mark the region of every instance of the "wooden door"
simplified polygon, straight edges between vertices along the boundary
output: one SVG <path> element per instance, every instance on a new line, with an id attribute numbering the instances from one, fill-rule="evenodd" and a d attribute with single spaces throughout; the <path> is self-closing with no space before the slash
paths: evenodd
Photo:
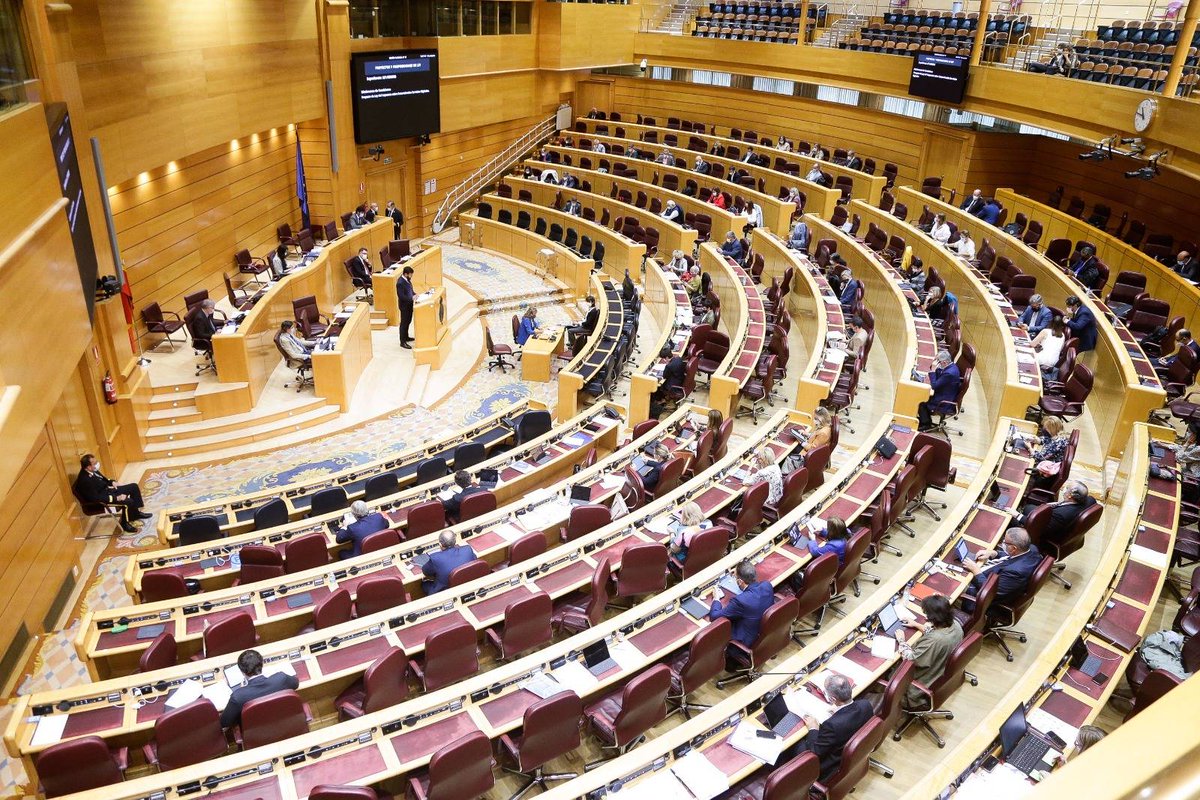
<path id="1" fill-rule="evenodd" d="M 924 134 L 918 173 L 919 182 L 931 177 L 942 177 L 943 199 L 948 199 L 950 190 L 957 190 L 960 195 L 963 190 L 962 182 L 965 176 L 965 164 L 968 153 L 968 136 L 955 131 L 927 128 Z"/>
<path id="2" fill-rule="evenodd" d="M 368 202 L 377 202 L 382 214 L 388 200 L 394 201 L 401 210 L 405 219 L 402 233 L 416 229 L 411 223 L 410 210 L 406 202 L 406 194 L 405 169 L 403 164 L 382 165 L 376 169 L 369 169 L 366 173 L 367 194 Z"/>
<path id="3" fill-rule="evenodd" d="M 576 85 L 576 94 L 573 112 L 578 117 L 586 116 L 592 107 L 607 112 L 612 110 L 614 99 L 614 82 L 609 79 L 590 79 L 578 81 Z"/>

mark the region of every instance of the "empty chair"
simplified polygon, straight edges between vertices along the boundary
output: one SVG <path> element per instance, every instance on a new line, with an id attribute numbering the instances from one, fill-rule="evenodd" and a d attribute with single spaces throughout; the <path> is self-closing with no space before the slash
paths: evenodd
<path id="1" fill-rule="evenodd" d="M 221 757 L 228 750 L 228 743 L 220 722 L 218 711 L 210 700 L 202 698 L 176 709 L 167 711 L 154 722 L 154 738 L 142 747 L 146 763 L 159 767 L 160 771 L 167 771 Z"/>
<path id="2" fill-rule="evenodd" d="M 171 335 L 185 328 L 185 323 L 176 312 L 164 312 L 174 319 L 166 319 L 159 304 L 155 302 L 141 308 L 141 315 L 146 334 L 153 334 L 162 335 L 172 346 L 173 351 L 177 344 Z M 186 342 L 186 331 L 184 337 Z"/>
<path id="3" fill-rule="evenodd" d="M 164 569 L 145 573 L 142 578 L 141 588 L 139 593 L 142 603 L 149 603 L 184 597 L 190 593 L 184 578 L 176 572 Z"/>
<path id="4" fill-rule="evenodd" d="M 494 786 L 491 743 L 486 734 L 476 730 L 443 747 L 433 754 L 430 760 L 428 770 L 409 779 L 409 795 L 417 800 L 470 800 L 486 793 Z"/>
<path id="5" fill-rule="evenodd" d="M 1027 638 L 1026 634 L 1011 627 L 1017 624 L 1032 604 L 1037 594 L 1050 576 L 1055 560 L 1049 556 L 1044 556 L 1030 576 L 1025 590 L 1017 599 L 1004 602 L 997 600 L 992 603 L 988 625 L 985 633 L 986 637 L 995 639 L 1005 654 L 1007 661 L 1012 662 L 1015 658 L 1006 641 L 1006 637 L 1013 637 L 1024 643 Z"/>
<path id="6" fill-rule="evenodd" d="M 253 618 L 248 611 L 241 611 L 217 621 L 203 631 L 203 651 L 194 656 L 193 660 L 237 653 L 253 647 L 258 640 Z"/>
<path id="7" fill-rule="evenodd" d="M 362 679 L 356 682 L 339 694 L 334 703 L 341 721 L 356 718 L 403 702 L 408 697 L 407 671 L 408 660 L 402 648 L 394 647 L 371 664 L 366 670 Z"/>
<path id="8" fill-rule="evenodd" d="M 424 658 L 420 661 L 414 659 L 409 662 L 409 669 L 423 685 L 425 691 L 429 692 L 476 674 L 478 670 L 478 653 L 475 631 L 471 624 L 463 621 L 428 635 L 425 640 Z"/>
<path id="9" fill-rule="evenodd" d="M 178 527 L 179 545 L 184 547 L 216 540 L 223 538 L 223 534 L 220 528 L 220 523 L 216 517 L 208 515 L 198 515 L 181 520 Z"/>
<path id="10" fill-rule="evenodd" d="M 483 442 L 465 442 L 456 446 L 453 456 L 453 463 L 456 470 L 469 469 L 486 459 L 487 452 Z"/>
<path id="11" fill-rule="evenodd" d="M 733 532 L 724 526 L 716 526 L 695 533 L 688 542 L 686 555 L 682 559 L 676 556 L 671 557 L 668 565 L 672 572 L 685 580 L 720 560 L 725 554 Z"/>
<path id="12" fill-rule="evenodd" d="M 309 517 L 314 517 L 348 508 L 349 502 L 345 489 L 339 486 L 322 489 L 314 494 L 311 500 Z"/>
<path id="13" fill-rule="evenodd" d="M 382 800 L 384 796 L 380 795 L 372 788 L 368 786 L 359 786 L 322 784 L 312 788 L 308 795 L 309 800 Z"/>
<path id="14" fill-rule="evenodd" d="M 342 586 L 336 591 L 326 596 L 313 607 L 313 623 L 301 631 L 302 633 L 332 627 L 349 621 L 352 617 L 353 602 L 349 590 Z"/>
<path id="15" fill-rule="evenodd" d="M 570 512 L 567 525 L 560 529 L 560 538 L 563 543 L 572 541 L 596 530 L 612 521 L 610 508 L 601 504 L 586 504 L 573 507 Z"/>
<path id="16" fill-rule="evenodd" d="M 532 410 L 524 413 L 516 424 L 515 430 L 517 447 L 550 432 L 553 423 L 550 412 L 543 410 Z"/>
<path id="17" fill-rule="evenodd" d="M 239 576 L 235 583 L 241 585 L 276 578 L 285 574 L 283 555 L 274 547 L 267 545 L 246 545 L 239 550 L 240 562 Z"/>
<path id="18" fill-rule="evenodd" d="M 604 556 L 599 561 L 591 579 L 590 592 L 575 592 L 557 602 L 552 616 L 552 627 L 573 633 L 584 630 L 599 624 L 603 619 L 604 608 L 611 597 L 611 569 L 609 556 Z"/>
<path id="19" fill-rule="evenodd" d="M 289 542 L 283 546 L 283 554 L 285 573 L 292 574 L 323 566 L 327 564 L 329 560 L 328 546 L 325 536 L 319 533 L 315 533 L 302 536 Z"/>
<path id="20" fill-rule="evenodd" d="M 455 587 L 483 577 L 490 573 L 490 567 L 486 561 L 477 558 L 460 565 L 452 569 L 448 578 L 448 587 Z"/>
<path id="21" fill-rule="evenodd" d="M 399 482 L 395 473 L 389 472 L 373 476 L 367 480 L 364 486 L 363 500 L 368 503 L 375 500 L 392 495 L 399 491 Z"/>
<path id="22" fill-rule="evenodd" d="M 176 640 L 171 633 L 164 632 L 157 636 L 139 658 L 139 672 L 150 672 L 175 666 L 177 662 L 178 650 Z"/>
<path id="23" fill-rule="evenodd" d="M 608 752 L 605 758 L 587 765 L 587 768 L 624 753 L 643 739 L 647 731 L 667 716 L 667 698 L 671 683 L 671 670 L 666 664 L 659 664 L 647 670 L 630 681 L 623 689 L 610 693 L 586 709 L 585 714 L 589 727 L 600 742 L 602 750 Z"/>
<path id="24" fill-rule="evenodd" d="M 445 458 L 439 456 L 426 459 L 420 462 L 417 467 L 415 485 L 420 485 L 434 481 L 445 477 L 450 474 L 450 469 Z"/>
<path id="25" fill-rule="evenodd" d="M 297 692 L 286 690 L 253 699 L 243 705 L 240 724 L 234 730 L 234 739 L 246 750 L 306 734 L 309 730 L 311 715 Z"/>
<path id="26" fill-rule="evenodd" d="M 499 632 L 492 627 L 486 631 L 487 641 L 495 647 L 501 660 L 510 660 L 522 653 L 550 642 L 552 637 L 551 620 L 553 605 L 551 597 L 546 593 L 539 591 L 531 595 L 511 602 L 505 607 L 503 626 Z"/>
<path id="27" fill-rule="evenodd" d="M 732 626 L 728 619 L 722 618 L 710 622 L 694 636 L 688 648 L 668 662 L 671 672 L 671 692 L 667 698 L 674 706 L 672 713 L 679 710 L 690 720 L 692 711 L 699 711 L 710 707 L 689 702 L 690 696 L 696 691 L 718 676 L 725 667 L 725 652 L 731 638 Z"/>
<path id="28" fill-rule="evenodd" d="M 502 734 L 499 740 L 499 750 L 513 765 L 512 770 L 525 776 L 528 780 L 510 800 L 517 800 L 535 786 L 545 790 L 549 781 L 567 780 L 576 777 L 577 773 L 546 774 L 543 769 L 547 763 L 574 751 L 580 747 L 580 725 L 583 715 L 582 700 L 573 692 L 562 692 L 531 704 L 524 712 L 520 734 Z"/>
<path id="29" fill-rule="evenodd" d="M 410 507 L 407 519 L 407 538 L 411 539 L 420 537 L 446 529 L 445 507 L 439 499 L 435 498 Z"/>
<path id="30" fill-rule="evenodd" d="M 124 781 L 123 772 L 127 765 L 127 749 L 123 748 L 114 753 L 99 736 L 85 736 L 53 744 L 37 755 L 36 766 L 40 784 L 40 792 L 49 798 L 100 788 Z"/>
<path id="31" fill-rule="evenodd" d="M 492 491 L 483 491 L 469 495 L 462 499 L 459 509 L 458 521 L 463 522 L 493 511 L 497 508 L 497 497 Z"/>
<path id="32" fill-rule="evenodd" d="M 354 604 L 355 616 L 361 618 L 389 609 L 407 602 L 409 598 L 405 588 L 403 579 L 393 574 L 366 578 L 358 584 Z"/>
<path id="33" fill-rule="evenodd" d="M 615 592 L 617 598 L 631 598 L 660 591 L 665 588 L 667 571 L 668 555 L 666 545 L 654 542 L 642 542 L 626 548 L 622 554 L 621 568 L 618 574 Z"/>
<path id="34" fill-rule="evenodd" d="M 277 496 L 255 510 L 252 524 L 255 531 L 263 530 L 287 524 L 289 520 L 286 502 Z"/>

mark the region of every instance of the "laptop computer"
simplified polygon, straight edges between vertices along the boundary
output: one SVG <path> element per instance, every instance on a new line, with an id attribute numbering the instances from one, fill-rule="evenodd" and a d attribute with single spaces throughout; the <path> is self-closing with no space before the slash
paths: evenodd
<path id="1" fill-rule="evenodd" d="M 479 469 L 477 477 L 478 482 L 481 487 L 491 490 L 497 486 L 499 478 L 499 471 L 493 468 Z"/>
<path id="2" fill-rule="evenodd" d="M 550 459 L 552 456 L 547 453 L 547 449 L 544 447 L 539 447 L 531 453 L 530 457 L 526 459 L 529 464 L 539 465 Z"/>
<path id="3" fill-rule="evenodd" d="M 952 550 L 951 557 L 960 564 L 970 558 L 970 550 L 964 538 L 960 538 Z"/>
<path id="4" fill-rule="evenodd" d="M 584 663 L 586 667 L 594 676 L 598 676 L 613 668 L 618 666 L 616 661 L 610 657 L 606 641 L 602 639 L 587 646 L 583 649 Z"/>
<path id="5" fill-rule="evenodd" d="M 765 705 L 764 710 L 768 725 L 773 732 L 779 736 L 785 736 L 802 723 L 802 718 L 788 709 L 784 696 L 780 692 Z"/>
<path id="6" fill-rule="evenodd" d="M 1000 730 L 1000 738 L 1002 749 L 1002 756 L 1007 764 L 1027 775 L 1034 770 L 1039 768 L 1050 769 L 1051 765 L 1042 763 L 1051 748 L 1058 746 L 1043 738 L 1041 734 L 1029 728 L 1026 718 L 1023 704 L 1018 704 L 1017 708 L 1003 724 Z"/>
<path id="7" fill-rule="evenodd" d="M 902 628 L 904 624 L 893 603 L 889 603 L 881 609 L 878 615 L 878 619 L 880 627 L 878 633 L 894 637 L 894 634 Z"/>
<path id="8" fill-rule="evenodd" d="M 591 501 L 591 486 L 587 485 L 572 485 L 570 492 L 569 505 L 574 506 L 589 504 Z"/>
<path id="9" fill-rule="evenodd" d="M 1071 648 L 1070 655 L 1070 667 L 1079 671 L 1090 677 L 1094 678 L 1098 674 L 1103 663 L 1103 659 L 1091 653 L 1082 639 L 1077 638 Z"/>

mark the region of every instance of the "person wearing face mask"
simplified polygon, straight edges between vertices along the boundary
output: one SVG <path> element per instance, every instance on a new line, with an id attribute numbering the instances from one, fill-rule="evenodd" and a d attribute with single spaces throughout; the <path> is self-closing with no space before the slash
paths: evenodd
<path id="1" fill-rule="evenodd" d="M 1193 256 L 1188 251 L 1180 251 L 1177 255 L 1177 259 L 1172 269 L 1182 277 L 1189 281 L 1196 282 L 1200 281 L 1200 260 Z"/>
<path id="2" fill-rule="evenodd" d="M 81 469 L 74 484 L 75 495 L 84 503 L 119 507 L 122 514 L 121 529 L 129 534 L 139 529 L 133 525 L 134 521 L 150 519 L 152 515 L 142 510 L 143 501 L 140 489 L 137 484 L 119 484 L 102 474 L 99 460 L 93 454 L 87 453 L 80 458 Z"/>
<path id="3" fill-rule="evenodd" d="M 962 562 L 962 566 L 973 576 L 966 594 L 974 597 L 978 595 L 988 577 L 993 574 L 998 574 L 997 592 L 993 602 L 993 608 L 1003 605 L 1011 605 L 1023 595 L 1034 571 L 1041 560 L 1041 554 L 1036 546 L 1032 544 L 1028 532 L 1023 528 L 1009 528 L 1004 535 L 1000 550 L 982 550 Z M 962 609 L 968 613 L 974 610 L 974 602 L 965 599 L 962 603 Z"/>
<path id="4" fill-rule="evenodd" d="M 934 369 L 926 375 L 932 391 L 929 401 L 918 403 L 919 430 L 924 431 L 932 428 L 932 413 L 942 410 L 944 404 L 954 402 L 961 387 L 962 379 L 958 366 L 953 362 L 947 350 L 939 350 Z"/>

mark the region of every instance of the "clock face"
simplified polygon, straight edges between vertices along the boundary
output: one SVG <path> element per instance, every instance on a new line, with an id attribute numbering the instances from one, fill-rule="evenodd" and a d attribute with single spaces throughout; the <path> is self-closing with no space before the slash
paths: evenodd
<path id="1" fill-rule="evenodd" d="M 1152 122 L 1157 109 L 1157 102 L 1152 99 L 1148 98 L 1140 102 L 1135 112 L 1133 123 L 1136 131 L 1141 132 L 1146 130 Z"/>

